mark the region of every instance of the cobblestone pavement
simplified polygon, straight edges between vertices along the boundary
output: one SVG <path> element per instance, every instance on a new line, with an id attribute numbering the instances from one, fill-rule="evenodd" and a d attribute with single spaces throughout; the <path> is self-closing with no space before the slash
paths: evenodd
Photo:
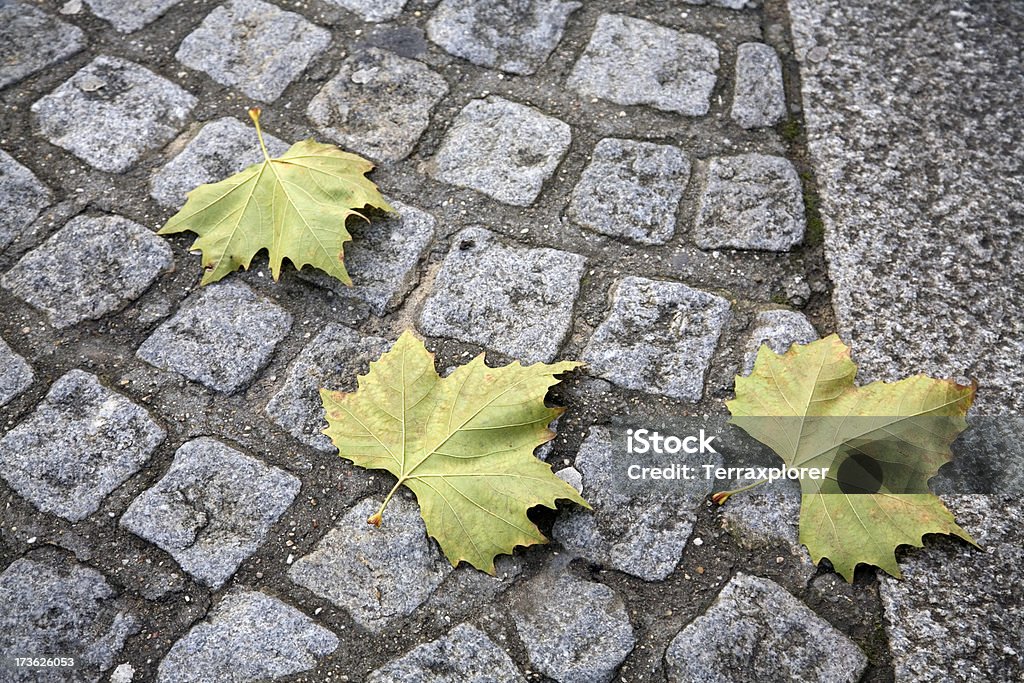
<path id="1" fill-rule="evenodd" d="M 0 0 L 0 516 L 0 655 L 75 655 L 73 674 L 0 668 L 3 681 L 519 681 L 672 683 L 695 680 L 1011 680 L 1022 673 L 1020 503 L 968 497 L 953 501 L 984 552 L 948 540 L 908 553 L 906 581 L 881 580 L 864 568 L 851 586 L 811 562 L 795 538 L 799 491 L 768 486 L 713 509 L 704 489 L 688 491 L 679 505 L 615 489 L 609 481 L 610 423 L 620 416 L 724 415 L 735 374 L 749 369 L 761 341 L 779 349 L 839 330 L 854 337 L 876 376 L 889 359 L 872 352 L 876 327 L 857 327 L 860 312 L 885 321 L 886 354 L 920 328 L 930 335 L 907 356 L 919 364 L 945 355 L 940 328 L 920 306 L 897 320 L 884 311 L 886 286 L 870 290 L 851 265 L 873 257 L 843 201 L 843 153 L 881 174 L 868 182 L 872 191 L 892 180 L 885 160 L 844 144 L 857 119 L 885 106 L 883 85 L 855 104 L 835 100 L 860 86 L 857 65 L 872 63 L 870 15 L 803 0 L 570 1 L 550 0 Z M 317 387 L 353 390 L 357 375 L 409 326 L 426 337 L 443 370 L 486 350 L 492 363 L 580 358 L 589 364 L 554 390 L 553 401 L 569 407 L 544 458 L 596 505 L 593 514 L 567 508 L 536 517 L 554 542 L 501 559 L 496 578 L 447 563 L 426 535 L 413 499 L 397 495 L 381 530 L 364 523 L 392 482 L 344 463 L 323 435 Z M 260 155 L 244 110 L 259 104 L 272 153 L 310 135 L 361 153 L 379 164 L 372 176 L 400 213 L 356 226 L 347 262 L 357 286 L 349 289 L 317 273 L 286 271 L 276 285 L 258 257 L 251 270 L 204 288 L 189 236 L 154 236 L 192 187 L 242 169 Z M 1020 9 L 999 1 L 989 13 L 950 1 L 924 4 L 979 54 L 1013 50 L 978 33 L 1001 12 L 1011 47 L 1021 28 Z M 975 359 L 1003 325 L 1020 346 L 1020 285 L 1000 276 L 995 307 L 980 314 Z M 1017 408 L 1021 371 L 1002 382 L 1003 351 L 988 362 L 923 368 L 980 374 L 987 409 Z M 963 226 L 981 204 L 963 207 L 944 232 L 914 234 L 959 254 Z M 972 259 L 993 247 L 984 228 L 965 235 Z M 957 121 L 927 119 L 939 140 Z M 1012 107 L 1021 84 L 1006 75 Z M 894 359 L 899 374 L 923 369 Z M 911 281 L 896 267 L 887 282 Z M 913 11 L 891 15 L 912 25 Z"/>

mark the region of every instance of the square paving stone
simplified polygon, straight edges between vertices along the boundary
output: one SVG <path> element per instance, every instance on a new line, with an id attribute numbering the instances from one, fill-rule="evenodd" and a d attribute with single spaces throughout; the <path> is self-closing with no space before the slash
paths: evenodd
<path id="1" fill-rule="evenodd" d="M 336 635 L 293 607 L 262 592 L 236 590 L 227 593 L 213 608 L 204 620 L 191 628 L 186 635 L 176 642 L 158 666 L 156 683 L 197 683 L 201 681 L 243 683 L 272 680 L 315 668 L 319 660 L 337 649 L 339 641 Z"/>
<path id="2" fill-rule="evenodd" d="M 35 124 L 43 136 L 52 143 L 69 151 L 97 169 L 112 173 L 121 173 L 129 169 L 148 151 L 169 142 L 184 126 L 197 101 L 195 97 L 177 85 L 134 63 L 115 57 L 99 56 L 51 93 L 34 103 L 31 108 Z"/>
<path id="3" fill-rule="evenodd" d="M 744 43 L 737 47 L 736 79 L 730 117 L 742 127 L 747 129 L 771 126 L 785 118 L 786 114 L 785 95 L 781 61 L 773 48 L 763 43 Z"/>
<path id="4" fill-rule="evenodd" d="M 749 374 L 753 369 L 758 351 L 762 345 L 767 345 L 774 353 L 785 354 L 793 344 L 806 344 L 818 339 L 819 335 L 805 315 L 796 311 L 778 309 L 759 312 L 755 319 L 754 327 L 744 346 L 743 375 Z"/>
<path id="5" fill-rule="evenodd" d="M 257 295 L 246 285 L 234 281 L 205 286 L 187 299 L 174 317 L 162 324 L 139 348 L 136 355 L 157 368 L 179 373 L 214 390 L 229 394 L 246 387 L 269 360 L 277 344 L 287 335 L 292 323 L 291 315 L 271 301 Z"/>
<path id="6" fill-rule="evenodd" d="M 34 174 L 4 151 L 0 149 L 0 254 L 23 233 L 23 232 L 53 200 L 52 192 L 36 178 Z"/>
<path id="7" fill-rule="evenodd" d="M 357 389 L 357 376 L 368 372 L 370 362 L 376 360 L 391 346 L 391 342 L 381 337 L 367 336 L 341 325 L 329 324 L 303 349 L 291 364 L 283 388 L 267 403 L 266 412 L 271 420 L 302 442 L 324 452 L 336 452 L 335 448 L 328 437 L 322 433 L 327 426 L 319 390 L 325 388 L 350 392 Z"/>
<path id="8" fill-rule="evenodd" d="M 615 288 L 609 315 L 597 329 L 583 352 L 588 371 L 622 387 L 694 402 L 699 401 L 703 393 L 704 379 L 722 330 L 730 315 L 730 303 L 723 298 L 677 283 L 626 276 Z"/>
<path id="9" fill-rule="evenodd" d="M 0 4 L 0 89 L 5 87 L 77 53 L 86 45 L 85 34 L 78 28 L 58 19 L 30 4 L 8 0 Z"/>
<path id="10" fill-rule="evenodd" d="M 422 309 L 418 327 L 425 335 L 451 338 L 484 346 L 525 362 L 550 362 L 556 357 L 571 328 L 573 307 L 578 295 L 586 258 L 576 254 L 547 248 L 530 248 L 506 245 L 495 234 L 481 228 L 470 228 L 457 234 L 434 282 L 434 289 Z"/>
<path id="11" fill-rule="evenodd" d="M 296 477 L 235 450 L 214 439 L 204 437 L 187 442 L 178 449 L 169 470 L 157 483 L 134 500 L 120 520 L 121 526 L 167 551 L 184 570 L 214 590 L 218 589 L 232 576 L 243 561 L 253 554 L 264 541 L 267 533 L 293 501 L 302 485 Z"/>
<path id="12" fill-rule="evenodd" d="M 160 274 L 173 267 L 173 253 L 167 242 L 145 227 L 119 216 L 78 216 L 70 221 L 41 245 L 23 256 L 0 280 L 0 284 L 14 294 L 47 314 L 53 327 L 64 328 L 89 319 L 98 319 L 123 307 L 143 294 Z"/>
<path id="13" fill-rule="evenodd" d="M 119 32 L 130 33 L 140 29 L 157 19 L 169 9 L 183 0 L 85 0 L 94 14 L 112 24 Z"/>
<path id="14" fill-rule="evenodd" d="M 178 61 L 191 68 L 205 72 L 218 83 L 236 88 L 249 97 L 268 103 L 277 100 L 284 91 L 330 43 L 331 35 L 328 30 L 311 23 L 297 13 L 286 11 L 261 0 L 231 0 L 208 14 L 199 27 L 184 39 L 176 54 Z"/>
<path id="15" fill-rule="evenodd" d="M 367 683 L 526 683 L 526 679 L 518 672 L 512 659 L 483 632 L 469 624 L 460 624 L 443 637 L 419 646 L 370 674 Z"/>
<path id="16" fill-rule="evenodd" d="M 336 76 L 327 83 L 311 101 L 307 109 L 307 116 L 322 134 L 343 147 L 382 161 L 397 161 L 408 156 L 427 127 L 432 109 L 448 92 L 448 86 L 443 77 L 417 60 L 404 58 L 384 50 L 369 47 L 356 53 L 345 60 Z"/>
<path id="17" fill-rule="evenodd" d="M 857 645 L 777 584 L 769 580 L 740 573 L 733 577 L 706 612 L 695 619 L 672 640 L 666 653 L 670 683 L 686 683 L 696 680 L 754 680 L 859 681 L 868 661 Z"/>
<path id="18" fill-rule="evenodd" d="M 676 112 L 690 116 L 707 115 L 719 65 L 719 51 L 714 42 L 700 35 L 679 32 L 648 21 L 618 14 L 602 14 L 584 52 L 574 66 L 567 82 L 569 87 L 588 97 L 595 97 L 622 105 L 650 105 L 660 110 Z"/>
<path id="19" fill-rule="evenodd" d="M 573 191 L 567 210 L 568 217 L 580 225 L 602 234 L 630 239 L 645 244 L 665 244 L 674 234 L 678 205 L 689 179 L 690 162 L 681 150 L 673 146 L 609 138 L 605 138 L 596 145 L 591 160 Z"/>
<path id="20" fill-rule="evenodd" d="M 567 19 L 583 3 L 554 0 L 442 0 L 427 24 L 427 34 L 430 39 L 451 54 L 465 59 L 477 65 L 522 75 L 531 75 L 541 67 L 561 40 Z"/>
<path id="21" fill-rule="evenodd" d="M 708 167 L 706 183 L 701 196 L 694 233 L 697 246 L 703 249 L 727 248 L 775 251 L 788 251 L 803 240 L 806 223 L 801 181 L 792 163 L 785 158 L 758 154 L 713 158 Z"/>
<path id="22" fill-rule="evenodd" d="M 570 145 L 571 131 L 568 125 L 535 109 L 495 96 L 474 100 L 465 106 L 452 125 L 434 159 L 436 177 L 445 182 L 476 190 L 504 203 L 517 206 L 530 206 L 540 193 L 543 184 L 554 172 Z"/>
<path id="23" fill-rule="evenodd" d="M 100 572 L 52 552 L 14 560 L 0 575 L 0 648 L 5 658 L 2 680 L 6 683 L 34 683 L 42 681 L 99 681 L 100 672 L 110 669 L 128 637 L 138 631 L 137 618 L 127 610 L 114 589 Z M 74 677 L 54 671 L 43 673 L 40 669 L 14 668 L 12 659 L 16 656 L 35 657 L 75 657 Z"/>
<path id="24" fill-rule="evenodd" d="M 0 407 L 4 406 L 30 386 L 34 378 L 32 367 L 6 343 L 7 342 L 0 337 Z"/>
<path id="25" fill-rule="evenodd" d="M 391 20 L 396 18 L 400 15 L 408 0 L 324 0 L 329 4 L 341 7 L 362 17 L 364 21 L 377 23 Z"/>
<path id="26" fill-rule="evenodd" d="M 297 560 L 287 574 L 292 581 L 347 611 L 356 623 L 376 634 L 383 632 L 391 621 L 410 615 L 425 601 L 453 570 L 434 542 L 428 537 L 416 503 L 399 494 L 390 501 L 380 528 L 367 524 L 366 519 L 377 511 L 381 500 L 367 498 L 357 503 L 317 545 L 311 553 Z"/>
<path id="27" fill-rule="evenodd" d="M 167 208 L 178 209 L 183 206 L 190 191 L 202 184 L 218 182 L 264 159 L 254 127 L 231 117 L 225 117 L 205 124 L 192 140 L 169 162 L 154 175 L 150 182 L 150 196 Z M 280 156 L 289 148 L 288 144 L 264 131 L 263 138 L 272 157 Z"/>
<path id="28" fill-rule="evenodd" d="M 79 370 L 73 370 L 57 380 L 34 412 L 0 439 L 0 474 L 15 491 L 43 512 L 52 513 L 73 522 L 84 519 L 97 510 L 105 497 L 141 468 L 164 439 L 164 431 L 145 410 L 123 396 L 104 387 L 95 376 Z"/>

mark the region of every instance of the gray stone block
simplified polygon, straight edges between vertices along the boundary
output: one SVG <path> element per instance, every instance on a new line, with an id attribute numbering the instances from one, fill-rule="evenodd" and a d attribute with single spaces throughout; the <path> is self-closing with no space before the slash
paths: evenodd
<path id="1" fill-rule="evenodd" d="M 324 0 L 329 4 L 341 7 L 362 17 L 364 21 L 377 23 L 388 21 L 399 17 L 408 0 Z"/>
<path id="2" fill-rule="evenodd" d="M 112 24 L 119 32 L 130 33 L 140 29 L 157 19 L 169 9 L 183 0 L 85 0 L 94 14 Z"/>
<path id="3" fill-rule="evenodd" d="M 788 251 L 803 240 L 806 223 L 801 181 L 791 162 L 784 158 L 754 153 L 712 159 L 708 168 L 706 184 L 701 196 L 694 233 L 697 246 L 703 249 L 726 248 L 777 251 Z"/>
<path id="4" fill-rule="evenodd" d="M 78 216 L 70 221 L 41 245 L 23 256 L 0 280 L 0 284 L 20 298 L 46 313 L 54 327 L 63 328 L 91 319 L 98 319 L 123 307 L 143 294 L 160 274 L 173 267 L 173 253 L 167 242 L 145 227 L 119 216 Z"/>
<path id="5" fill-rule="evenodd" d="M 570 145 L 571 131 L 568 125 L 535 109 L 494 96 L 473 101 L 466 105 L 453 123 L 434 159 L 436 177 L 445 182 L 476 190 L 504 203 L 517 206 L 528 206 L 536 200 L 544 183 L 554 172 Z"/>
<path id="6" fill-rule="evenodd" d="M 574 66 L 567 83 L 569 87 L 588 97 L 595 97 L 623 105 L 650 105 L 660 110 L 676 112 L 690 116 L 707 115 L 719 65 L 719 51 L 714 42 L 700 35 L 679 32 L 648 21 L 618 14 L 602 14 L 584 52 Z"/>
<path id="7" fill-rule="evenodd" d="M 34 373 L 31 366 L 7 344 L 5 340 L 0 337 L 0 407 L 4 406 L 30 386 L 34 378 Z"/>
<path id="8" fill-rule="evenodd" d="M 428 537 L 416 503 L 399 494 L 390 501 L 380 528 L 367 524 L 367 518 L 376 512 L 381 500 L 363 499 L 348 511 L 331 531 L 320 541 L 312 552 L 296 561 L 287 574 L 292 581 L 347 611 L 355 622 L 374 633 L 381 633 L 392 621 L 409 615 L 419 607 L 453 570 L 434 542 Z"/>
<path id="9" fill-rule="evenodd" d="M 737 541 L 743 548 L 756 549 L 786 544 L 798 550 L 799 519 L 801 503 L 800 483 L 790 480 L 784 480 L 760 485 L 750 490 L 730 496 L 718 511 L 722 525 Z M 753 481 L 738 481 L 729 485 L 736 487 L 754 483 Z"/>
<path id="10" fill-rule="evenodd" d="M 365 335 L 341 325 L 329 324 L 302 350 L 289 367 L 284 385 L 267 404 L 266 412 L 272 421 L 302 442 L 324 452 L 336 451 L 329 438 L 322 433 L 327 425 L 319 392 L 321 388 L 351 392 L 357 389 L 357 376 L 368 373 L 369 363 L 376 360 L 391 346 L 391 342 L 383 338 Z"/>
<path id="11" fill-rule="evenodd" d="M 607 138 L 596 144 L 591 160 L 573 191 L 566 215 L 578 224 L 602 234 L 630 239 L 645 244 L 665 244 L 674 234 L 678 205 L 689 179 L 690 162 L 681 150 L 673 146 Z"/>
<path id="12" fill-rule="evenodd" d="M 263 542 L 267 533 L 293 501 L 302 485 L 296 477 L 237 451 L 214 439 L 203 437 L 186 442 L 178 449 L 169 469 L 158 482 L 135 499 L 121 518 L 120 525 L 168 552 L 184 570 L 214 590 L 219 589 L 235 572 L 242 562 L 254 553 Z"/>
<path id="13" fill-rule="evenodd" d="M 730 315 L 730 303 L 723 298 L 677 283 L 626 276 L 614 288 L 609 315 L 593 334 L 582 355 L 589 372 L 625 388 L 696 402 L 703 396 L 704 380 L 722 330 Z"/>
<path id="14" fill-rule="evenodd" d="M 229 394 L 246 387 L 269 360 L 277 344 L 287 335 L 292 323 L 291 315 L 271 301 L 257 295 L 246 285 L 234 281 L 206 286 L 186 299 L 175 316 L 161 325 L 139 348 L 136 355 L 157 368 L 179 373 L 212 389 Z"/>
<path id="15" fill-rule="evenodd" d="M 464 623 L 456 627 L 443 637 L 419 646 L 370 674 L 367 683 L 525 683 L 526 679 L 519 673 L 510 657 L 481 631 L 469 624 Z"/>
<path id="16" fill-rule="evenodd" d="M 100 572 L 49 552 L 46 556 L 15 559 L 0 575 L 0 648 L 5 656 L 3 680 L 8 683 L 35 683 L 41 681 L 69 680 L 94 682 L 101 680 L 100 672 L 110 669 L 128 637 L 138 631 L 138 620 L 124 606 L 114 589 Z M 16 657 L 74 657 L 76 666 L 73 677 L 67 677 L 67 669 L 47 672 L 39 669 L 15 668 L 12 659 Z"/>
<path id="17" fill-rule="evenodd" d="M 512 617 L 520 638 L 534 667 L 543 674 L 561 683 L 610 683 L 617 669 L 635 647 L 636 639 L 622 600 L 609 588 L 601 584 L 579 579 L 570 574 L 563 574 L 555 578 L 544 576 L 536 579 L 515 600 L 512 607 Z"/>
<path id="18" fill-rule="evenodd" d="M 85 35 L 80 29 L 56 18 L 30 4 L 8 0 L 0 6 L 0 89 L 5 87 L 41 70 L 60 62 L 83 49 L 86 43 Z"/>
<path id="19" fill-rule="evenodd" d="M 214 607 L 205 620 L 196 625 L 183 637 L 174 644 L 159 666 L 156 679 L 158 683 L 195 683 L 199 681 L 230 681 L 234 683 L 247 683 L 274 679 L 316 668 L 318 661 L 338 648 L 339 641 L 336 635 L 291 606 L 262 592 L 236 590 L 227 593 Z"/>
<path id="20" fill-rule="evenodd" d="M 783 354 L 794 344 L 806 344 L 819 339 L 818 332 L 803 313 L 783 309 L 760 311 L 755 318 L 754 328 L 744 345 L 743 376 L 748 375 L 753 369 L 758 351 L 762 345 L 767 345 L 774 353 Z"/>
<path id="21" fill-rule="evenodd" d="M 206 123 L 191 141 L 169 162 L 154 174 L 150 182 L 150 196 L 167 208 L 178 209 L 184 205 L 188 193 L 202 184 L 219 182 L 264 159 L 254 127 L 231 117 L 226 117 Z M 289 148 L 288 144 L 264 131 L 263 138 L 272 157 L 280 156 Z"/>
<path id="22" fill-rule="evenodd" d="M 122 173 L 135 164 L 145 153 L 170 141 L 184 126 L 197 101 L 195 97 L 177 85 L 132 62 L 115 57 L 99 56 L 51 93 L 32 104 L 33 119 L 41 134 L 52 143 L 67 150 L 95 168 L 112 173 Z"/>
<path id="23" fill-rule="evenodd" d="M 4 151 L 0 149 L 0 254 L 23 233 L 23 232 L 53 200 L 52 192 L 36 178 L 34 174 Z"/>
<path id="24" fill-rule="evenodd" d="M 452 338 L 485 346 L 525 362 L 550 362 L 556 357 L 571 328 L 573 306 L 578 293 L 585 263 L 584 256 L 551 249 L 510 246 L 499 240 L 495 234 L 481 228 L 470 228 L 457 234 L 434 282 L 434 290 L 422 309 L 418 328 L 426 335 Z"/>
<path id="25" fill-rule="evenodd" d="M 84 519 L 97 510 L 105 497 L 141 468 L 165 437 L 164 430 L 154 422 L 145 410 L 121 395 L 103 387 L 95 376 L 73 369 L 56 381 L 35 411 L 0 439 L 0 474 L 17 493 L 41 510 L 74 522 Z"/>
<path id="26" fill-rule="evenodd" d="M 277 100 L 286 89 L 330 43 L 331 35 L 329 31 L 306 20 L 299 14 L 282 10 L 274 5 L 258 0 L 230 0 L 209 13 L 199 26 L 183 40 L 176 54 L 178 61 L 191 68 L 205 72 L 218 83 L 236 88 L 247 96 L 268 103 Z"/>
<path id="27" fill-rule="evenodd" d="M 398 56 L 385 50 L 367 48 L 352 55 L 345 60 L 336 76 L 326 84 L 311 101 L 307 109 L 307 116 L 324 136 L 346 148 L 382 161 L 398 161 L 408 156 L 429 124 L 431 110 L 448 93 L 448 86 L 443 77 L 419 61 Z"/>
<path id="28" fill-rule="evenodd" d="M 761 43 L 743 43 L 737 47 L 736 75 L 731 112 L 731 118 L 742 127 L 747 129 L 771 126 L 785 118 L 786 114 L 785 94 L 781 61 L 772 46 Z"/>
<path id="29" fill-rule="evenodd" d="M 493 68 L 520 75 L 532 75 L 542 66 L 561 40 L 567 19 L 583 3 L 554 0 L 442 0 L 427 24 L 427 34 L 430 39 L 451 54 L 481 66 Z"/>
<path id="30" fill-rule="evenodd" d="M 740 573 L 733 577 L 706 612 L 695 619 L 672 640 L 666 653 L 670 683 L 688 683 L 695 680 L 731 681 L 740 680 L 790 680 L 852 683 L 859 680 L 868 660 L 857 645 L 777 584 L 769 580 Z"/>

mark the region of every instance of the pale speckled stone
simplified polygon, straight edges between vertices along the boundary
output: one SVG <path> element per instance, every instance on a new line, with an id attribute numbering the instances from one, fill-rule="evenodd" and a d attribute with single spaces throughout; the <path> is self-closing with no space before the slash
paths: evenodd
<path id="1" fill-rule="evenodd" d="M 126 33 L 134 32 L 153 22 L 168 10 L 183 0 L 85 0 L 94 14 L 112 24 L 119 32 Z"/>
<path id="2" fill-rule="evenodd" d="M 481 631 L 469 624 L 460 624 L 443 637 L 417 647 L 370 674 L 367 683 L 525 683 L 525 678 L 519 673 L 510 657 Z"/>
<path id="3" fill-rule="evenodd" d="M 34 378 L 32 367 L 6 343 L 7 342 L 0 337 L 0 407 L 4 406 L 30 386 Z"/>
<path id="4" fill-rule="evenodd" d="M 748 375 L 753 369 L 758 351 L 762 345 L 766 345 L 777 354 L 785 354 L 793 344 L 806 344 L 819 339 L 817 331 L 805 315 L 796 311 L 781 309 L 760 311 L 755 318 L 754 326 L 744 345 L 743 374 Z"/>
<path id="5" fill-rule="evenodd" d="M 23 232 L 52 201 L 53 197 L 52 192 L 28 169 L 4 151 L 0 149 L 0 254 L 23 233 Z"/>
<path id="6" fill-rule="evenodd" d="M 736 76 L 730 116 L 742 127 L 748 129 L 772 126 L 786 117 L 786 104 L 781 61 L 772 46 L 761 43 L 743 43 L 737 47 Z"/>
<path id="7" fill-rule="evenodd" d="M 7 0 L 0 5 L 0 89 L 70 57 L 86 46 L 85 34 L 78 28 L 58 19 L 28 3 Z"/>

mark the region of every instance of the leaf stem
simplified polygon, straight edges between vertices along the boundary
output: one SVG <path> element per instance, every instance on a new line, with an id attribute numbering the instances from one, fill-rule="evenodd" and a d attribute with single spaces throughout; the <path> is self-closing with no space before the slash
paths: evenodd
<path id="1" fill-rule="evenodd" d="M 768 479 L 762 479 L 751 484 L 732 490 L 718 492 L 712 495 L 712 501 L 717 504 L 720 505 L 724 504 L 729 497 L 737 493 L 747 491 L 768 482 Z"/>
<path id="2" fill-rule="evenodd" d="M 258 107 L 252 107 L 248 109 L 248 114 L 254 123 L 260 145 L 266 160 L 269 162 L 271 159 L 263 137 L 259 119 L 261 114 L 261 109 Z"/>
<path id="3" fill-rule="evenodd" d="M 377 527 L 381 526 L 383 519 L 383 513 L 388 504 L 393 496 L 403 483 L 404 482 L 404 478 L 398 480 L 387 495 L 376 513 L 367 519 L 367 523 Z"/>

